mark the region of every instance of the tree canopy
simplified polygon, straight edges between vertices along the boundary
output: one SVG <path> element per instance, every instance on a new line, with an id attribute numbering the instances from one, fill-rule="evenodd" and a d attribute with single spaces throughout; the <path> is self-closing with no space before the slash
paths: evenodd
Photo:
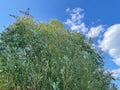
<path id="1" fill-rule="evenodd" d="M 110 82 L 114 79 L 113 78 L 109 72 L 105 72 L 104 65 L 104 60 L 102 55 L 99 51 L 94 48 L 91 48 L 91 43 L 90 43 L 86 40 L 85 36 L 81 34 L 76 32 L 72 32 L 66 28 L 64 26 L 60 21 L 56 20 L 51 20 L 51 21 L 47 23 L 43 22 L 38 23 L 32 18 L 28 16 L 24 16 L 16 20 L 16 22 L 11 25 L 3 30 L 5 31 L 0 34 L 0 89 L 3 90 L 109 90 L 110 87 L 112 83 Z"/>

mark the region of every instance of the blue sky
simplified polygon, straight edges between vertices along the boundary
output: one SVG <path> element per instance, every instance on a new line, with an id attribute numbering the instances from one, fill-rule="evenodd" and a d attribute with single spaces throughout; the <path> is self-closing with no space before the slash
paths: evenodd
<path id="1" fill-rule="evenodd" d="M 35 1 L 29 0 L 0 0 L 0 31 L 4 30 L 3 29 L 3 26 L 7 26 L 11 24 L 11 23 L 15 21 L 16 20 L 12 18 L 8 15 L 11 14 L 13 14 L 18 16 L 22 16 L 23 15 L 19 13 L 19 10 L 25 10 L 29 7 L 31 9 L 30 12 L 36 19 L 38 21 L 48 21 L 51 19 L 56 18 L 68 25 L 71 29 L 72 30 L 77 30 L 77 32 L 80 32 L 84 34 L 88 37 L 92 37 L 95 41 L 95 46 L 100 47 L 104 52 L 105 61 L 106 65 L 105 64 L 106 69 L 108 69 L 112 70 L 115 74 L 113 74 L 117 77 L 120 77 L 120 34 L 120 11 L 119 13 L 120 7 L 120 0 L 33 0 Z M 115 82 L 120 86 L 120 82 Z M 120 88 L 119 86 L 119 90 L 120 90 Z"/>

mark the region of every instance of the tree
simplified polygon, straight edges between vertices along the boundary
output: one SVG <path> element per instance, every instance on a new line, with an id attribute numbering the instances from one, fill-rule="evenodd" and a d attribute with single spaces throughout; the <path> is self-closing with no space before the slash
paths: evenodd
<path id="1" fill-rule="evenodd" d="M 16 22 L 11 25 L 2 32 L 0 38 L 0 75 L 1 73 L 0 80 L 0 89 L 9 90 L 107 90 L 109 87 L 111 83 L 112 78 L 113 78 L 109 72 L 105 73 L 104 67 L 104 63 L 103 59 L 102 54 L 95 49 L 91 48 L 91 44 L 85 39 L 84 35 L 81 34 L 76 32 L 70 32 L 72 31 L 66 29 L 62 23 L 57 20 L 52 20 L 48 23 L 43 22 L 37 23 L 36 23 L 34 19 L 28 16 L 24 16 L 16 20 Z"/>

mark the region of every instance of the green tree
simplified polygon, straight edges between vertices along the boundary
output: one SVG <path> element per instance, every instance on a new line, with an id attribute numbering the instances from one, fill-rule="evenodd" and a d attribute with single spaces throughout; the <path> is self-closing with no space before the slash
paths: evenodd
<path id="1" fill-rule="evenodd" d="M 43 22 L 37 23 L 36 23 L 34 19 L 33 19 L 28 16 L 24 16 L 24 17 L 17 19 L 16 22 L 11 25 L 2 32 L 0 38 L 0 89 L 3 90 L 107 90 L 109 87 L 113 78 L 109 72 L 105 73 L 104 66 L 103 58 L 101 53 L 96 49 L 91 48 L 91 43 L 88 42 L 82 34 L 74 32 L 70 32 L 72 31 L 66 29 L 62 23 L 57 20 L 52 20 L 48 23 Z"/>

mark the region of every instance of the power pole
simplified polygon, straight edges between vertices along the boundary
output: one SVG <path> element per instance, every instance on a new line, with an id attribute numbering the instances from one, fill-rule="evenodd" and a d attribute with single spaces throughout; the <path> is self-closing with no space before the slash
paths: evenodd
<path id="1" fill-rule="evenodd" d="M 30 7 L 29 9 L 28 7 L 26 11 L 22 11 L 20 10 L 18 11 L 26 16 L 28 16 L 32 17 L 29 12 L 30 11 Z"/>
<path id="2" fill-rule="evenodd" d="M 29 12 L 30 10 L 30 8 L 27 8 L 26 11 L 22 11 L 20 10 L 18 11 L 26 16 L 31 17 L 32 17 Z M 12 18 L 18 19 L 20 17 L 12 14 L 9 14 L 9 16 L 14 17 Z"/>
<path id="3" fill-rule="evenodd" d="M 20 18 L 19 17 L 15 15 L 11 14 L 8 15 L 16 19 Z"/>

